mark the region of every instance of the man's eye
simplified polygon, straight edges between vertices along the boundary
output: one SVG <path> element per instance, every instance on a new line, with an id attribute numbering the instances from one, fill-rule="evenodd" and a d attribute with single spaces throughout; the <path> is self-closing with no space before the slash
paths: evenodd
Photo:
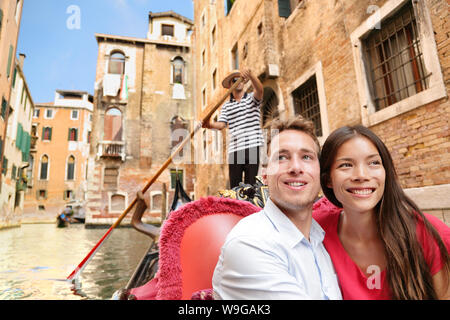
<path id="1" fill-rule="evenodd" d="M 278 160 L 285 160 L 288 158 L 284 155 L 279 155 L 278 158 Z"/>
<path id="2" fill-rule="evenodd" d="M 303 158 L 305 160 L 311 160 L 314 158 L 310 155 L 304 155 Z"/>

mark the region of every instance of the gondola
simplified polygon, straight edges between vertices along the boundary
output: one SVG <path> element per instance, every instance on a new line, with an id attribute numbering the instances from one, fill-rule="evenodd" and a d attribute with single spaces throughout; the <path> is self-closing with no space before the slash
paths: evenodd
<path id="1" fill-rule="evenodd" d="M 161 230 L 161 235 L 158 242 L 156 234 L 146 234 L 152 238 L 149 248 L 142 258 L 126 286 L 116 291 L 111 299 L 118 300 L 155 300 L 178 299 L 197 299 L 204 300 L 212 299 L 211 281 L 213 269 L 217 261 L 218 253 L 226 235 L 237 222 L 243 217 L 261 210 L 264 206 L 268 195 L 268 190 L 259 176 L 255 185 L 242 184 L 230 190 L 221 190 L 216 198 L 212 196 L 193 201 L 188 196 L 177 178 L 175 193 L 170 210 Z M 186 267 L 184 253 L 194 255 Z M 190 283 L 186 283 L 188 278 L 196 278 Z M 135 229 L 142 232 L 142 228 Z M 184 274 L 180 275 L 183 268 Z"/>

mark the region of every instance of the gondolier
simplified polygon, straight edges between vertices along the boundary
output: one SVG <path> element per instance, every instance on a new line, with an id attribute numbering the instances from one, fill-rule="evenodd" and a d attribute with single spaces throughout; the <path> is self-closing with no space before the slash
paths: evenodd
<path id="1" fill-rule="evenodd" d="M 221 112 L 217 121 L 206 121 L 203 126 L 211 129 L 222 130 L 228 125 L 229 129 L 228 156 L 230 189 L 238 186 L 242 179 L 242 174 L 244 171 L 244 183 L 253 185 L 256 181 L 255 178 L 258 172 L 260 157 L 260 147 L 264 145 L 264 140 L 261 125 L 261 118 L 260 107 L 263 94 L 263 86 L 257 77 L 248 68 L 241 71 L 237 70 L 233 71 L 226 76 L 222 82 L 223 88 L 230 88 L 235 81 L 241 77 L 245 80 L 235 88 L 232 93 L 229 100 L 222 107 Z M 244 85 L 249 79 L 253 85 L 254 92 L 248 93 L 244 91 Z"/>

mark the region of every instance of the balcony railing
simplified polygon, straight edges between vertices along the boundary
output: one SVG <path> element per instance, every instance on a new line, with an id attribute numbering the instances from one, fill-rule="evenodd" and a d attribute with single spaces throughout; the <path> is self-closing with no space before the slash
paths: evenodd
<path id="1" fill-rule="evenodd" d="M 100 141 L 98 145 L 98 149 L 97 158 L 105 157 L 116 158 L 121 158 L 123 162 L 124 160 L 125 162 L 125 142 L 123 141 Z"/>

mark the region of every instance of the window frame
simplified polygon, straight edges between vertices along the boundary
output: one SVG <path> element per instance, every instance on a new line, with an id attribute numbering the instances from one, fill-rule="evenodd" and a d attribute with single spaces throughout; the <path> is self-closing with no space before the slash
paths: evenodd
<path id="1" fill-rule="evenodd" d="M 325 91 L 325 84 L 323 74 L 323 70 L 322 63 L 323 62 L 319 61 L 294 81 L 292 83 L 288 88 L 288 97 L 289 95 L 288 105 L 292 114 L 295 114 L 294 99 L 292 93 L 306 82 L 312 77 L 315 76 L 316 80 L 320 111 L 322 130 L 322 136 L 317 137 L 321 145 L 324 143 L 330 132 L 327 110 L 327 105 Z"/>
<path id="2" fill-rule="evenodd" d="M 354 62 L 355 67 L 361 113 L 362 124 L 366 126 L 372 126 L 442 98 L 447 97 L 446 90 L 435 40 L 434 33 L 429 11 L 426 4 L 422 1 L 402 0 L 388 0 L 382 7 L 374 11 L 371 16 L 361 23 L 350 36 L 352 45 Z M 413 9 L 415 15 L 425 70 L 426 73 L 431 73 L 428 84 L 428 88 L 378 111 L 376 111 L 371 86 L 371 75 L 366 67 L 365 48 L 363 42 L 374 28 L 379 28 L 385 20 L 397 14 L 407 2 L 412 2 Z"/>

